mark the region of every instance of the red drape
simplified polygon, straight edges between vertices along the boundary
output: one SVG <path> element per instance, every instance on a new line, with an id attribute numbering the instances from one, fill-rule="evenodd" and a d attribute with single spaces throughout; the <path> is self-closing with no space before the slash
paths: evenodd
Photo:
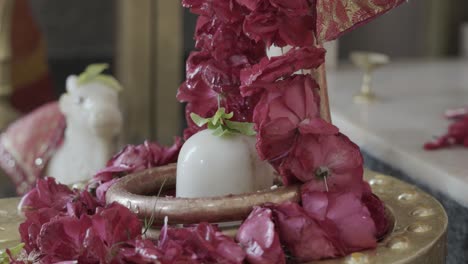
<path id="1" fill-rule="evenodd" d="M 22 112 L 28 112 L 47 102 L 56 99 L 54 93 L 47 63 L 45 42 L 39 29 L 36 22 L 34 20 L 27 0 L 14 0 L 12 31 L 11 29 L 12 67 L 12 79 L 14 90 L 11 98 L 13 107 Z"/>

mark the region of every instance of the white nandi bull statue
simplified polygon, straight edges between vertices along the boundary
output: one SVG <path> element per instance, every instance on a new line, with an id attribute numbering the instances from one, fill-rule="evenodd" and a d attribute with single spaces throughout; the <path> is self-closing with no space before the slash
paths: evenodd
<path id="1" fill-rule="evenodd" d="M 14 182 L 18 194 L 22 194 L 30 189 L 35 183 L 37 179 L 46 176 L 53 176 L 60 182 L 64 184 L 71 184 L 85 181 L 89 179 L 99 170 L 105 167 L 106 163 L 117 149 L 118 137 L 122 128 L 122 115 L 119 108 L 118 95 L 121 88 L 118 82 L 112 76 L 101 74 L 108 66 L 100 63 L 88 67 L 84 73 L 79 76 L 71 76 L 67 78 L 66 88 L 67 92 L 56 102 L 45 105 L 14 123 L 0 136 L 0 166 Z"/>

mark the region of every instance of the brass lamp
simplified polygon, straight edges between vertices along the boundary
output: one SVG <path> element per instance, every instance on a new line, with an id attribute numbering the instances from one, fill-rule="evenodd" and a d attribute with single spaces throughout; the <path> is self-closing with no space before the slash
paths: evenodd
<path id="1" fill-rule="evenodd" d="M 12 16 L 14 4 L 14 0 L 0 0 L 0 131 L 4 129 L 8 124 L 16 118 L 18 114 L 12 107 L 9 102 L 9 98 L 13 90 L 13 86 L 11 78 L 12 53 L 11 48 L 11 38 Z"/>

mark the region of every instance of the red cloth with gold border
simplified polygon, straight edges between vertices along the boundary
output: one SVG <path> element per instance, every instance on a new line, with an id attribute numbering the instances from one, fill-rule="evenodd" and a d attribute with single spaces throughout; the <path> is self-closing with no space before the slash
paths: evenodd
<path id="1" fill-rule="evenodd" d="M 316 26 L 316 35 L 319 42 L 329 41 L 337 38 L 344 33 L 370 21 L 370 20 L 387 12 L 404 2 L 404 0 L 316 0 L 316 12 L 317 17 Z"/>
<path id="2" fill-rule="evenodd" d="M 66 125 L 66 120 L 59 108 L 58 103 L 55 102 L 44 105 L 33 112 L 13 123 L 5 132 L 0 135 L 0 166 L 10 178 L 16 186 L 17 193 L 21 195 L 30 190 L 35 184 L 37 179 L 44 177 L 47 165 L 50 160 L 62 143 L 64 136 L 64 132 Z"/>

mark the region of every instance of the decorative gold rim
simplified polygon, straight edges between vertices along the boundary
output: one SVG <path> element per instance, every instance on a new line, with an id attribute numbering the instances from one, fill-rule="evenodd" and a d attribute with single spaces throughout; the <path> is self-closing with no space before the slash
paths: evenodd
<path id="1" fill-rule="evenodd" d="M 155 217 L 156 222 L 161 221 L 167 216 L 171 224 L 193 224 L 203 222 L 224 222 L 239 221 L 245 219 L 250 213 L 253 207 L 257 205 L 262 205 L 266 203 L 281 203 L 289 201 L 299 201 L 300 197 L 299 190 L 300 186 L 279 187 L 273 190 L 267 190 L 259 192 L 241 195 L 232 195 L 220 197 L 200 198 L 187 198 L 161 197 L 151 196 L 160 189 L 162 185 L 171 186 L 175 186 L 176 174 L 176 164 L 171 164 L 127 176 L 121 179 L 108 190 L 106 197 L 107 203 L 117 202 L 129 208 L 142 218 L 146 218 Z"/>

